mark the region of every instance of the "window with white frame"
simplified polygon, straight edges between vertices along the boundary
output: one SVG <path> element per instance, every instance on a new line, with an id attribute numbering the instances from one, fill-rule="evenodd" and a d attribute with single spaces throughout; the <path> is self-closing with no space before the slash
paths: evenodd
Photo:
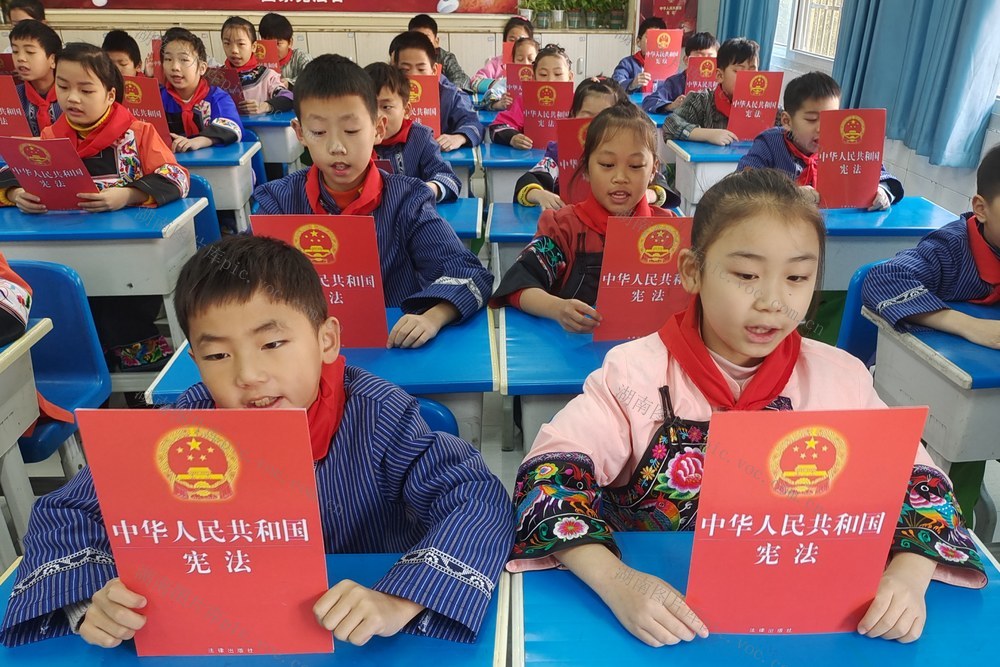
<path id="1" fill-rule="evenodd" d="M 842 0 L 779 0 L 779 11 L 774 44 L 786 52 L 799 52 L 810 56 L 832 60 L 835 56 L 841 16 Z"/>

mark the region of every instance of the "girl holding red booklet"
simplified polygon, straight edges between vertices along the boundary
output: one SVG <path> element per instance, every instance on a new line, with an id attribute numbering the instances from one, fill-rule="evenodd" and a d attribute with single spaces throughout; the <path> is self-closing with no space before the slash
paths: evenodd
<path id="1" fill-rule="evenodd" d="M 814 295 L 823 264 L 825 227 L 816 205 L 780 171 L 765 169 L 733 173 L 711 188 L 700 201 L 694 216 L 691 248 L 679 251 L 680 280 L 692 297 L 689 307 L 671 317 L 658 333 L 614 347 L 584 385 L 584 393 L 543 426 L 518 473 L 514 494 L 519 516 L 510 570 L 519 571 L 564 565 L 591 587 L 632 634 L 653 647 L 708 636 L 709 630 L 670 583 L 622 564 L 613 534 L 620 530 L 693 530 L 697 519 L 705 449 L 712 413 L 722 410 L 843 410 L 883 408 L 865 364 L 842 350 L 800 336 L 797 330 Z M 862 635 L 909 642 L 921 636 L 927 614 L 923 596 L 932 578 L 960 586 L 981 587 L 987 583 L 980 557 L 965 525 L 947 476 L 933 464 L 924 448 L 919 445 L 886 566 L 873 601 L 856 629 Z"/>
<path id="2" fill-rule="evenodd" d="M 176 159 L 151 124 L 136 120 L 120 102 L 124 86 L 120 71 L 100 48 L 90 44 L 73 43 L 66 46 L 57 57 L 56 72 L 57 99 L 64 113 L 55 123 L 42 131 L 41 139 L 66 138 L 71 141 L 98 188 L 98 193 L 79 193 L 80 209 L 91 212 L 114 211 L 127 206 L 160 206 L 187 195 L 189 184 L 188 172 L 176 163 Z M 173 351 L 164 337 L 159 334 L 154 322 L 162 301 L 158 296 L 138 297 L 97 297 L 90 300 L 99 335 L 113 369 L 155 370 Z M 44 213 L 47 209 L 37 196 L 22 189 L 13 174 L 5 168 L 0 171 L 0 205 L 15 205 L 25 213 Z"/>

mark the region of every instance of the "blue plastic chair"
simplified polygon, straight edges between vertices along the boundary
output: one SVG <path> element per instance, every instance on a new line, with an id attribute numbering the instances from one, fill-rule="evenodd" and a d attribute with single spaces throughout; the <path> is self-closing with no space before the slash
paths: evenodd
<path id="1" fill-rule="evenodd" d="M 264 184 L 268 182 L 263 155 L 263 151 L 260 150 L 251 157 L 251 164 L 252 170 L 255 176 L 255 187 Z M 258 135 L 250 129 L 244 128 L 241 141 L 243 143 L 254 143 L 259 141 Z"/>
<path id="2" fill-rule="evenodd" d="M 30 314 L 32 318 L 49 317 L 53 323 L 53 329 L 31 348 L 31 356 L 37 389 L 47 399 L 60 407 L 72 411 L 79 408 L 99 408 L 111 394 L 111 381 L 81 278 L 73 268 L 54 263 L 24 260 L 10 262 L 11 266 L 32 287 L 32 303 Z M 63 468 L 69 478 L 84 465 L 82 451 L 75 437 L 77 426 L 71 423 L 47 421 L 37 425 L 32 434 L 18 439 L 22 457 L 27 463 L 43 461 L 62 447 Z"/>
<path id="3" fill-rule="evenodd" d="M 438 431 L 450 434 L 455 436 L 459 436 L 459 431 L 457 422 L 451 411 L 444 405 L 436 401 L 418 396 L 417 400 L 421 417 L 422 417 L 432 431 Z"/>
<path id="4" fill-rule="evenodd" d="M 211 186 L 205 178 L 196 174 L 190 174 L 189 198 L 205 197 L 209 205 L 195 216 L 196 245 L 198 248 L 212 243 L 221 239 L 220 224 Z"/>
<path id="5" fill-rule="evenodd" d="M 861 315 L 862 304 L 862 289 L 864 281 L 871 268 L 886 260 L 880 260 L 862 266 L 856 270 L 849 284 L 842 321 L 837 340 L 837 347 L 848 352 L 870 366 L 873 362 L 876 347 L 877 335 L 877 327 Z"/>

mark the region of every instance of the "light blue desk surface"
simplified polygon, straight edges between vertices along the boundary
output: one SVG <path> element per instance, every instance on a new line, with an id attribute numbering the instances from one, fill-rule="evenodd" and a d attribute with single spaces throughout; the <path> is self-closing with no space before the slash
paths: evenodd
<path id="1" fill-rule="evenodd" d="M 247 163 L 254 152 L 253 146 L 259 147 L 258 143 L 235 143 L 227 145 L 211 147 L 188 152 L 176 153 L 177 163 L 189 169 L 197 169 L 201 167 L 233 167 Z"/>
<path id="2" fill-rule="evenodd" d="M 483 203 L 481 198 L 460 197 L 455 202 L 439 203 L 435 206 L 439 213 L 449 224 L 453 228 L 460 239 L 476 239 L 482 237 L 482 213 Z"/>
<path id="3" fill-rule="evenodd" d="M 178 200 L 157 208 L 141 208 L 131 207 L 112 212 L 92 213 L 69 211 L 54 211 L 39 215 L 24 214 L 14 207 L 0 208 L 0 244 L 14 242 L 65 241 L 89 241 L 150 238 L 163 238 L 169 234 L 169 228 L 184 214 L 191 209 L 196 213 L 205 207 L 205 200 L 198 198 Z"/>
<path id="4" fill-rule="evenodd" d="M 500 112 L 495 110 L 478 110 L 477 113 L 479 120 L 482 124 L 487 126 L 493 123 Z"/>
<path id="5" fill-rule="evenodd" d="M 487 240 L 492 243 L 516 243 L 525 244 L 534 237 L 541 212 L 541 207 L 526 207 L 519 204 L 507 202 L 495 202 L 490 205 L 486 232 Z"/>
<path id="6" fill-rule="evenodd" d="M 460 147 L 462 148 L 447 152 L 441 151 L 442 158 L 454 168 L 460 167 L 470 169 L 474 169 L 477 163 L 476 148 L 468 146 Z"/>
<path id="7" fill-rule="evenodd" d="M 647 113 L 647 114 L 654 123 L 658 129 L 664 125 L 666 118 L 671 114 L 667 113 Z"/>
<path id="8" fill-rule="evenodd" d="M 827 227 L 827 236 L 922 236 L 956 220 L 957 216 L 922 197 L 905 197 L 885 211 L 872 212 L 861 209 L 826 209 L 822 211 Z"/>
<path id="9" fill-rule="evenodd" d="M 493 360 L 492 339 L 493 331 L 485 308 L 465 323 L 444 327 L 438 336 L 422 347 L 415 349 L 356 348 L 341 350 L 348 364 L 360 367 L 399 386 L 411 394 L 464 393 L 492 392 L 495 387 L 495 366 Z M 173 360 L 160 374 L 146 393 L 148 401 L 157 405 L 172 404 L 188 388 L 200 381 L 200 375 L 185 343 L 175 354 Z M 400 310 L 391 308 L 386 310 L 389 331 L 402 314 Z"/>
<path id="10" fill-rule="evenodd" d="M 752 142 L 739 142 L 724 146 L 718 146 L 710 143 L 678 140 L 667 141 L 667 146 L 672 148 L 680 160 L 693 163 L 704 162 L 738 162 L 750 149 Z"/>
<path id="11" fill-rule="evenodd" d="M 137 657 L 133 641 L 128 641 L 111 650 L 89 645 L 75 634 L 9 649 L 0 646 L 0 663 L 7 667 L 75 666 L 96 665 L 114 667 L 127 665 L 213 667 L 245 667 L 262 665 L 309 666 L 332 665 L 409 667 L 413 665 L 454 665 L 475 667 L 495 665 L 495 652 L 499 649 L 502 658 L 506 656 L 506 628 L 502 626 L 497 635 L 498 617 L 503 625 L 507 620 L 506 608 L 500 613 L 500 604 L 508 602 L 507 580 L 502 579 L 485 616 L 477 641 L 472 644 L 446 641 L 401 633 L 389 638 L 374 637 L 366 646 L 356 647 L 346 642 L 335 641 L 333 654 L 207 656 L 203 657 Z M 367 586 L 375 584 L 399 558 L 399 554 L 327 554 L 328 579 L 331 585 L 346 578 Z M 12 573 L 0 586 L 1 612 L 5 610 L 15 581 Z"/>
<path id="12" fill-rule="evenodd" d="M 572 334 L 567 332 L 554 320 L 532 316 L 514 308 L 502 308 L 500 330 L 505 348 L 505 363 L 501 369 L 501 393 L 509 395 L 575 394 L 581 393 L 584 380 L 589 373 L 600 367 L 607 352 L 618 342 L 594 342 L 591 334 Z"/>
<path id="13" fill-rule="evenodd" d="M 483 143 L 481 147 L 481 162 L 484 169 L 511 169 L 526 170 L 536 165 L 544 155 L 544 147 L 527 150 L 519 150 L 507 145 L 500 145 L 492 143 Z"/>
<path id="14" fill-rule="evenodd" d="M 971 389 L 992 389 L 1000 387 L 1000 351 L 975 344 L 959 336 L 939 331 L 921 331 L 912 333 L 920 341 L 967 373 L 972 379 Z M 1000 320 L 1000 306 L 996 305 L 989 306 L 967 303 L 952 302 L 947 304 L 955 310 L 978 318 Z"/>
<path id="15" fill-rule="evenodd" d="M 979 591 L 932 582 L 927 592 L 928 621 L 921 638 L 912 644 L 863 637 L 855 633 L 775 636 L 771 635 L 716 635 L 673 646 L 652 649 L 626 631 L 599 597 L 571 572 L 562 569 L 523 573 L 521 582 L 513 582 L 512 617 L 516 619 L 518 602 L 523 598 L 523 633 L 517 625 L 512 629 L 513 656 L 517 656 L 522 635 L 526 665 L 554 667 L 602 664 L 595 656 L 613 656 L 616 664 L 790 667 L 805 665 L 814 667 L 881 666 L 949 664 L 948 656 L 961 654 L 962 665 L 987 665 L 996 663 L 996 645 L 991 641 L 1000 626 L 1000 573 L 992 563 L 986 563 L 990 583 Z M 615 536 L 626 564 L 660 577 L 682 592 L 686 590 L 693 532 L 618 532 Z M 843 577 L 850 577 L 850 567 L 845 565 Z"/>
<path id="16" fill-rule="evenodd" d="M 633 92 L 627 94 L 629 98 L 634 104 L 640 105 L 647 94 L 641 91 Z"/>
<path id="17" fill-rule="evenodd" d="M 292 121 L 296 116 L 294 111 L 279 112 L 281 113 L 269 114 L 240 115 L 240 119 L 244 126 L 252 129 L 258 127 L 281 127 L 290 126 Z"/>

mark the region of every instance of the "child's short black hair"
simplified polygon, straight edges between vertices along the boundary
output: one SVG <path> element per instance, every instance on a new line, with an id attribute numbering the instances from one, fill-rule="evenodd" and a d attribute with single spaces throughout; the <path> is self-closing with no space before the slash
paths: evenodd
<path id="1" fill-rule="evenodd" d="M 436 37 L 438 34 L 438 24 L 432 17 L 427 14 L 419 14 L 410 19 L 407 29 L 409 31 L 413 31 L 423 29 L 429 29 Z"/>
<path id="2" fill-rule="evenodd" d="M 813 71 L 798 77 L 788 83 L 785 90 L 783 100 L 783 108 L 791 117 L 809 100 L 823 100 L 834 97 L 839 98 L 842 90 L 836 80 L 823 72 Z"/>
<path id="3" fill-rule="evenodd" d="M 720 45 L 717 38 L 711 33 L 706 31 L 693 33 L 687 36 L 684 40 L 684 49 L 686 55 L 690 55 L 692 52 L 705 50 L 715 48 L 717 51 Z"/>
<path id="4" fill-rule="evenodd" d="M 364 71 L 371 77 L 377 98 L 383 89 L 388 89 L 390 94 L 398 95 L 406 104 L 409 100 L 409 79 L 401 70 L 387 63 L 377 62 L 365 66 Z"/>
<path id="5" fill-rule="evenodd" d="M 124 79 L 119 69 L 114 64 L 105 51 L 95 45 L 81 42 L 67 43 L 56 55 L 56 66 L 58 71 L 58 64 L 64 61 L 77 63 L 85 70 L 94 74 L 106 90 L 115 89 L 115 101 L 122 102 L 124 90 Z"/>
<path id="6" fill-rule="evenodd" d="M 306 66 L 296 81 L 293 103 L 296 114 L 301 119 L 301 103 L 309 98 L 323 100 L 354 95 L 361 98 L 373 121 L 377 118 L 377 92 L 371 77 L 358 65 L 343 56 L 335 54 L 324 54 L 313 59 Z"/>
<path id="7" fill-rule="evenodd" d="M 519 48 L 527 44 L 534 45 L 536 53 L 541 50 L 541 45 L 532 37 L 524 37 L 516 40 L 512 49 L 512 56 L 516 54 Z"/>
<path id="8" fill-rule="evenodd" d="M 637 38 L 641 39 L 646 32 L 651 29 L 659 29 L 661 30 L 666 29 L 666 25 L 663 19 L 659 17 L 654 16 L 644 19 L 639 25 L 637 31 Z"/>
<path id="9" fill-rule="evenodd" d="M 207 51 L 203 41 L 197 35 L 185 28 L 179 27 L 171 27 L 162 35 L 160 54 L 161 59 L 168 44 L 174 42 L 181 42 L 191 46 L 199 60 L 203 62 L 207 62 Z"/>
<path id="10" fill-rule="evenodd" d="M 223 24 L 220 33 L 220 35 L 224 36 L 225 32 L 230 29 L 241 29 L 247 32 L 251 42 L 257 42 L 257 35 L 256 30 L 252 23 L 243 17 L 235 16 L 230 16 Z"/>
<path id="11" fill-rule="evenodd" d="M 990 203 L 1000 195 L 1000 145 L 996 145 L 989 150 L 983 158 L 977 171 L 977 194 Z"/>
<path id="12" fill-rule="evenodd" d="M 21 21 L 12 28 L 9 34 L 9 40 L 12 44 L 16 41 L 34 41 L 38 43 L 48 56 L 57 55 L 63 46 L 58 33 L 46 24 L 38 20 L 29 19 Z"/>
<path id="13" fill-rule="evenodd" d="M 142 68 L 142 57 L 138 44 L 134 38 L 129 35 L 126 31 L 117 29 L 108 32 L 105 37 L 102 44 L 102 49 L 107 52 L 125 53 L 137 68 Z"/>
<path id="14" fill-rule="evenodd" d="M 391 42 L 389 48 L 389 54 L 393 63 L 397 63 L 399 54 L 402 50 L 409 49 L 415 49 L 423 51 L 427 54 L 430 62 L 433 65 L 436 61 L 437 56 L 435 47 L 429 38 L 423 33 L 415 31 L 409 31 L 398 34 Z"/>
<path id="15" fill-rule="evenodd" d="M 538 65 L 543 58 L 550 57 L 561 57 L 565 60 L 568 67 L 572 69 L 572 63 L 564 48 L 557 44 L 546 44 L 536 55 L 533 65 L 533 71 L 537 71 Z"/>
<path id="16" fill-rule="evenodd" d="M 302 252 L 283 241 L 271 238 L 242 235 L 233 235 L 199 249 L 184 265 L 178 277 L 175 294 L 175 309 L 179 324 L 186 337 L 190 336 L 190 320 L 214 306 L 234 303 L 245 304 L 259 292 L 275 302 L 290 306 L 305 315 L 317 329 L 327 319 L 327 308 L 320 280 L 311 262 Z"/>
<path id="17" fill-rule="evenodd" d="M 45 10 L 43 4 L 38 0 L 12 0 L 7 7 L 7 16 L 9 17 L 12 11 L 18 9 L 26 13 L 33 19 L 40 21 L 45 21 Z"/>
<path id="18" fill-rule="evenodd" d="M 515 28 L 520 27 L 527 31 L 529 37 L 534 37 L 534 28 L 531 22 L 520 16 L 512 16 L 506 23 L 503 30 L 503 41 L 507 41 L 508 34 Z"/>
<path id="19" fill-rule="evenodd" d="M 569 116 L 575 118 L 580 111 L 587 97 L 591 95 L 606 95 L 612 97 L 612 104 L 625 103 L 630 101 L 626 92 L 618 81 L 610 77 L 600 75 L 589 77 L 580 82 L 576 89 Z"/>
<path id="20" fill-rule="evenodd" d="M 264 15 L 261 19 L 259 25 L 259 32 L 261 39 L 269 39 L 291 41 L 293 36 L 293 29 L 292 25 L 288 19 L 282 15 L 273 12 Z"/>
<path id="21" fill-rule="evenodd" d="M 717 69 L 722 70 L 733 64 L 739 64 L 750 61 L 759 61 L 759 44 L 755 41 L 744 38 L 733 38 L 727 40 L 719 47 L 717 57 Z"/>

